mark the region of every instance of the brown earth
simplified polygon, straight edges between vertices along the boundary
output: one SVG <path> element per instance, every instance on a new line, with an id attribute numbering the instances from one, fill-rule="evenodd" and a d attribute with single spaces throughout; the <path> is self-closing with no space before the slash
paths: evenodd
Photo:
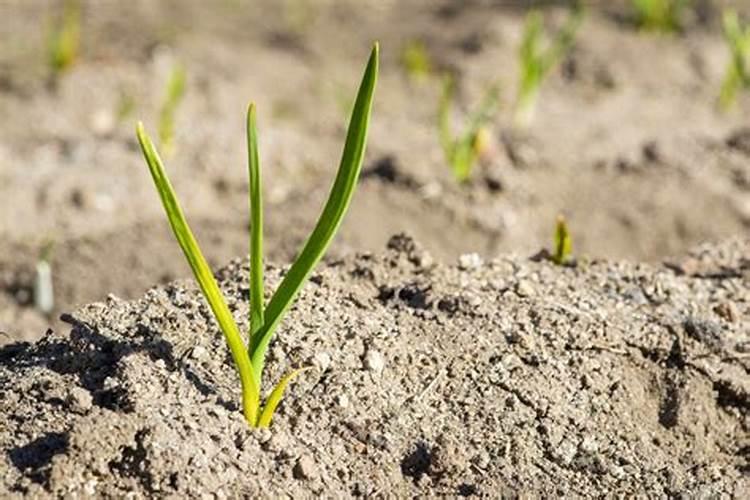
<path id="1" fill-rule="evenodd" d="M 691 256 L 668 267 L 598 260 L 567 268 L 512 256 L 486 262 L 465 258 L 458 267 L 438 264 L 408 237 L 394 237 L 383 255 L 362 254 L 327 263 L 315 274 L 286 319 L 270 351 L 266 385 L 294 366 L 312 365 L 287 394 L 269 432 L 250 430 L 238 408 L 238 380 L 223 339 L 193 281 L 179 281 L 150 290 L 142 299 L 129 302 L 113 298 L 86 306 L 63 320 L 72 326 L 69 336 L 51 332 L 36 344 L 16 344 L 0 349 L 0 450 L 0 496 L 195 497 L 325 497 L 504 496 L 747 498 L 750 491 L 750 320 L 750 240 L 737 240 L 696 250 Z M 236 261 L 217 273 L 234 314 L 243 325 L 248 315 L 247 267 Z M 270 284 L 278 283 L 282 269 L 269 271 Z"/>
<path id="2" fill-rule="evenodd" d="M 517 75 L 516 54 L 526 9 L 507 1 L 359 0 L 83 1 L 83 53 L 74 67 L 53 82 L 45 65 L 46 35 L 57 1 L 0 2 L 0 260 L 0 496 L 200 497 L 275 496 L 641 496 L 747 498 L 750 494 L 748 355 L 750 351 L 750 98 L 742 96 L 734 112 L 720 113 L 715 103 L 728 56 L 720 30 L 720 6 L 733 4 L 750 14 L 746 3 L 697 0 L 682 33 L 666 36 L 638 32 L 628 18 L 627 1 L 592 4 L 572 51 L 545 83 L 532 127 L 518 131 L 511 122 Z M 270 285 L 274 285 L 310 230 L 328 191 L 343 140 L 346 113 L 372 40 L 381 40 L 381 69 L 363 178 L 330 255 L 305 288 L 270 349 L 266 387 L 292 366 L 315 365 L 291 388 L 269 433 L 248 430 L 238 409 L 238 383 L 224 342 L 173 240 L 133 135 L 136 118 L 154 132 L 167 73 L 178 60 L 187 68 L 187 91 L 176 117 L 176 152 L 166 163 L 191 223 L 242 325 L 247 317 L 248 216 L 243 113 L 249 99 L 258 103 Z M 465 186 L 454 182 L 438 144 L 435 115 L 444 70 L 458 78 L 457 123 L 493 82 L 502 87 L 502 106 L 492 126 L 490 152 Z M 529 256 L 549 245 L 556 215 L 563 213 L 570 223 L 578 266 L 562 267 Z M 50 240 L 56 309 L 48 316 L 33 309 L 34 267 Z M 402 48 L 415 39 L 424 42 L 435 69 L 432 77 L 415 82 L 400 63 Z M 562 25 L 565 9 L 547 5 L 544 20 L 551 29 Z M 117 116 L 127 99 L 135 110 Z"/>
<path id="3" fill-rule="evenodd" d="M 372 40 L 381 40 L 382 63 L 366 166 L 373 174 L 364 179 L 333 253 L 380 249 L 392 234 L 405 230 L 419 238 L 437 258 L 449 259 L 470 251 L 490 257 L 509 251 L 531 253 L 546 245 L 557 213 L 568 216 L 578 254 L 656 262 L 701 243 L 746 233 L 750 221 L 748 151 L 727 144 L 746 122 L 749 101 L 743 97 L 734 113 L 720 114 L 714 105 L 728 55 L 721 35 L 717 7 L 701 5 L 680 36 L 640 34 L 626 18 L 624 3 L 590 9 L 572 53 L 543 86 L 535 121 L 525 132 L 514 131 L 510 121 L 517 77 L 516 53 L 525 11 L 508 2 L 274 1 L 248 3 L 230 0 L 215 3 L 175 1 L 83 2 L 83 35 L 81 60 L 50 87 L 44 28 L 58 10 L 54 2 L 36 1 L 0 4 L 1 34 L 8 42 L 0 51 L 0 111 L 6 118 L 0 126 L 0 273 L 3 310 L 0 326 L 11 338 L 34 338 L 60 313 L 111 294 L 135 299 L 153 284 L 188 275 L 170 234 L 133 136 L 133 123 L 140 117 L 153 132 L 168 71 L 176 60 L 185 64 L 188 76 L 187 94 L 177 113 L 177 152 L 167 165 L 212 264 L 218 265 L 246 252 L 247 226 L 243 111 L 250 98 L 258 102 L 266 194 L 270 261 L 286 262 L 305 237 L 324 198 L 342 145 L 344 115 Z M 467 186 L 455 185 L 436 140 L 435 117 L 439 87 L 437 77 L 414 83 L 399 61 L 406 42 L 423 40 L 438 72 L 449 70 L 458 75 L 460 110 L 471 108 L 491 82 L 500 82 L 504 99 L 493 129 L 494 151 Z M 44 243 L 54 240 L 53 266 L 57 306 L 49 319 L 28 308 L 29 280 Z M 545 9 L 550 29 L 560 25 L 565 11 L 554 7 Z M 118 119 L 125 95 L 133 102 L 134 112 Z"/>

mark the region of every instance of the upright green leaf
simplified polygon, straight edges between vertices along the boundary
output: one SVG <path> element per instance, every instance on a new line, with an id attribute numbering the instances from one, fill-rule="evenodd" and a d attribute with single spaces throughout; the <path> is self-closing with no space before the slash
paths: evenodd
<path id="1" fill-rule="evenodd" d="M 556 264 L 561 265 L 565 264 L 569 259 L 572 252 L 572 241 L 564 216 L 559 216 L 557 220 L 554 238 L 554 252 L 552 256 L 552 259 Z"/>
<path id="2" fill-rule="evenodd" d="M 253 338 L 251 344 L 251 358 L 257 381 L 261 380 L 265 351 L 278 323 L 316 264 L 320 260 L 338 229 L 351 200 L 360 172 L 364 155 L 373 97 L 378 71 L 378 45 L 375 44 L 372 51 L 362 80 L 352 113 L 339 169 L 327 202 L 317 223 L 300 254 L 292 265 L 268 304 L 265 313 L 265 322 L 262 328 Z"/>
<path id="3" fill-rule="evenodd" d="M 241 379 L 243 398 L 243 406 L 246 418 L 251 425 L 256 425 L 258 415 L 259 397 L 259 377 L 256 377 L 238 328 L 232 316 L 215 279 L 189 227 L 164 168 L 163 164 L 152 142 L 144 131 L 143 124 L 139 122 L 136 131 L 139 142 L 172 229 L 201 289 L 209 304 L 225 336 Z"/>
<path id="4" fill-rule="evenodd" d="M 457 181 L 464 182 L 468 180 L 478 155 L 477 144 L 477 137 L 484 126 L 492 119 L 499 102 L 499 85 L 493 85 L 488 89 L 477 108 L 470 117 L 461 135 L 454 137 L 450 125 L 450 110 L 453 99 L 454 87 L 453 80 L 449 77 L 445 77 L 443 81 L 443 90 L 439 104 L 438 113 L 438 131 L 441 144 L 446 160 L 449 164 Z"/>
<path id="5" fill-rule="evenodd" d="M 255 104 L 251 103 L 248 108 L 247 121 L 248 162 L 249 176 L 249 196 L 251 223 L 250 242 L 250 301 L 251 305 L 250 318 L 250 343 L 264 324 L 264 308 L 263 247 L 262 243 L 263 233 L 263 222 L 262 193 L 256 122 Z"/>

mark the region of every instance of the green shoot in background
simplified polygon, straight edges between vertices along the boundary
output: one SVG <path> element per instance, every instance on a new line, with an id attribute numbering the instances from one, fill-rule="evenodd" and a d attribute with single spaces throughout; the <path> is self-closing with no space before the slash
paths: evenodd
<path id="1" fill-rule="evenodd" d="M 562 59 L 570 49 L 584 16 L 584 9 L 579 3 L 572 8 L 564 25 L 547 47 L 543 48 L 543 24 L 542 14 L 537 10 L 532 10 L 527 14 L 524 29 L 523 36 L 519 51 L 520 78 L 515 113 L 515 122 L 517 126 L 524 127 L 528 126 L 532 121 L 541 85 L 550 72 Z"/>
<path id="2" fill-rule="evenodd" d="M 51 260 L 54 242 L 50 240 L 45 243 L 42 248 L 35 267 L 35 275 L 33 293 L 34 307 L 44 315 L 50 315 L 54 309 L 54 293 Z"/>
<path id="3" fill-rule="evenodd" d="M 432 74 L 432 65 L 430 57 L 424 43 L 418 40 L 410 40 L 403 47 L 400 57 L 400 62 L 409 79 L 413 82 L 423 82 Z"/>
<path id="4" fill-rule="evenodd" d="M 184 67 L 177 63 L 172 69 L 166 85 L 163 99 L 159 114 L 158 131 L 159 142 L 163 152 L 168 157 L 172 155 L 174 151 L 174 124 L 176 111 L 184 95 L 185 90 L 186 74 Z"/>
<path id="5" fill-rule="evenodd" d="M 736 101 L 738 92 L 742 89 L 750 88 L 750 71 L 747 67 L 750 63 L 750 24 L 741 25 L 737 13 L 732 10 L 726 10 L 723 14 L 724 35 L 730 50 L 731 56 L 721 88 L 719 99 L 719 104 L 722 110 L 728 110 Z"/>
<path id="6" fill-rule="evenodd" d="M 566 222 L 564 217 L 561 214 L 557 219 L 554 237 L 554 246 L 552 256 L 553 262 L 559 265 L 566 265 L 570 260 L 572 252 L 572 239 L 568 230 Z"/>
<path id="7" fill-rule="evenodd" d="M 69 69 L 78 57 L 80 45 L 81 25 L 81 10 L 78 0 L 65 0 L 61 17 L 56 20 L 50 34 L 49 43 L 49 62 L 52 72 L 53 78 L 55 78 L 67 69 Z"/>
<path id="8" fill-rule="evenodd" d="M 136 101 L 134 95 L 121 88 L 115 111 L 115 115 L 118 123 L 121 123 L 128 119 L 134 112 L 136 107 Z"/>
<path id="9" fill-rule="evenodd" d="M 486 125 L 492 120 L 499 103 L 499 87 L 495 84 L 487 90 L 484 97 L 475 111 L 469 118 L 463 132 L 457 135 L 453 134 L 451 124 L 451 113 L 454 97 L 455 86 L 452 77 L 445 77 L 443 83 L 443 90 L 439 105 L 438 116 L 439 137 L 445 157 L 457 181 L 464 182 L 468 180 L 474 165 L 479 155 L 482 139 L 486 134 Z"/>
<path id="10" fill-rule="evenodd" d="M 156 149 L 139 121 L 137 128 L 137 136 L 150 171 L 175 236 L 226 339 L 239 375 L 242 391 L 243 414 L 251 427 L 268 427 L 288 383 L 302 370 L 293 370 L 281 379 L 265 400 L 265 405 L 261 404 L 262 375 L 266 351 L 273 334 L 299 291 L 326 250 L 337 231 L 350 203 L 360 173 L 365 150 L 371 110 L 378 71 L 378 45 L 374 44 L 353 108 L 340 165 L 328 199 L 317 223 L 303 248 L 268 303 L 264 304 L 262 237 L 263 219 L 258 144 L 254 103 L 249 105 L 247 117 L 248 164 L 250 192 L 249 199 L 251 220 L 250 243 L 250 325 L 248 346 L 244 341 L 213 275 L 188 225 Z"/>
<path id="11" fill-rule="evenodd" d="M 654 32 L 670 33 L 681 30 L 681 13 L 691 0 L 632 0 L 632 6 L 635 12 L 635 21 L 641 29 Z"/>

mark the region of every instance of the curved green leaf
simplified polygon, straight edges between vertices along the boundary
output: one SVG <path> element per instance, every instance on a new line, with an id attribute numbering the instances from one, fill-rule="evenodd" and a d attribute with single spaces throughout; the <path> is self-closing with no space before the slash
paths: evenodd
<path id="1" fill-rule="evenodd" d="M 320 260 L 338 229 L 351 200 L 360 172 L 365 151 L 369 121 L 378 71 L 378 60 L 379 50 L 377 42 L 373 48 L 362 80 L 352 113 L 339 169 L 327 202 L 317 223 L 300 254 L 292 265 L 268 304 L 265 313 L 265 324 L 251 340 L 251 360 L 257 380 L 261 380 L 265 352 L 271 337 L 284 314 L 316 264 Z"/>
<path id="2" fill-rule="evenodd" d="M 259 381 L 256 377 L 238 328 L 232 316 L 215 279 L 196 241 L 183 213 L 156 149 L 144 130 L 143 124 L 139 122 L 136 129 L 137 137 L 174 234 L 215 317 L 225 336 L 241 379 L 245 417 L 252 426 L 256 424 L 259 402 Z"/>
<path id="3" fill-rule="evenodd" d="M 257 427 L 261 428 L 265 428 L 269 426 L 271 422 L 276 409 L 282 398 L 285 390 L 289 383 L 298 375 L 302 372 L 310 369 L 313 367 L 304 367 L 299 369 L 294 370 L 283 377 L 266 400 L 266 403 L 258 419 Z"/>

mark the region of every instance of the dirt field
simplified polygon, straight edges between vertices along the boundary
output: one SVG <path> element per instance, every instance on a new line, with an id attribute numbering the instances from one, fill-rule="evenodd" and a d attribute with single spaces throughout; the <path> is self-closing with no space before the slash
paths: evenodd
<path id="1" fill-rule="evenodd" d="M 52 85 L 46 58 L 48 28 L 58 2 L 0 2 L 0 207 L 0 466 L 0 496 L 124 495 L 268 495 L 277 496 L 551 495 L 748 496 L 750 303 L 750 98 L 744 95 L 728 114 L 717 110 L 718 93 L 729 56 L 721 31 L 719 2 L 697 1 L 678 35 L 641 33 L 628 18 L 627 1 L 590 8 L 570 53 L 544 84 L 532 126 L 520 131 L 511 122 L 518 77 L 517 54 L 526 8 L 506 1 L 393 0 L 84 2 L 80 59 Z M 177 62 L 187 69 L 186 94 L 176 113 L 175 152 L 166 165 L 204 251 L 221 276 L 238 319 L 246 318 L 247 192 L 244 111 L 249 100 L 257 102 L 266 209 L 266 258 L 276 278 L 305 240 L 328 192 L 340 156 L 349 108 L 373 39 L 381 43 L 381 66 L 364 172 L 349 215 L 314 283 L 308 284 L 271 348 L 271 380 L 291 365 L 318 365 L 292 388 L 270 433 L 253 432 L 241 421 L 235 375 L 227 350 L 172 236 L 135 139 L 134 124 L 138 118 L 155 134 L 166 79 Z M 500 83 L 501 106 L 491 128 L 490 151 L 467 185 L 454 181 L 438 141 L 436 118 L 442 72 L 457 78 L 457 121 L 478 102 L 488 85 Z M 549 245 L 557 214 L 567 216 L 578 267 L 562 267 L 529 258 Z M 34 267 L 50 241 L 56 309 L 46 316 L 33 308 Z M 404 48 L 415 40 L 425 44 L 434 74 L 417 82 L 400 63 Z M 546 27 L 559 28 L 566 15 L 564 7 L 544 7 Z M 365 367 L 370 349 L 383 358 L 383 371 Z"/>

